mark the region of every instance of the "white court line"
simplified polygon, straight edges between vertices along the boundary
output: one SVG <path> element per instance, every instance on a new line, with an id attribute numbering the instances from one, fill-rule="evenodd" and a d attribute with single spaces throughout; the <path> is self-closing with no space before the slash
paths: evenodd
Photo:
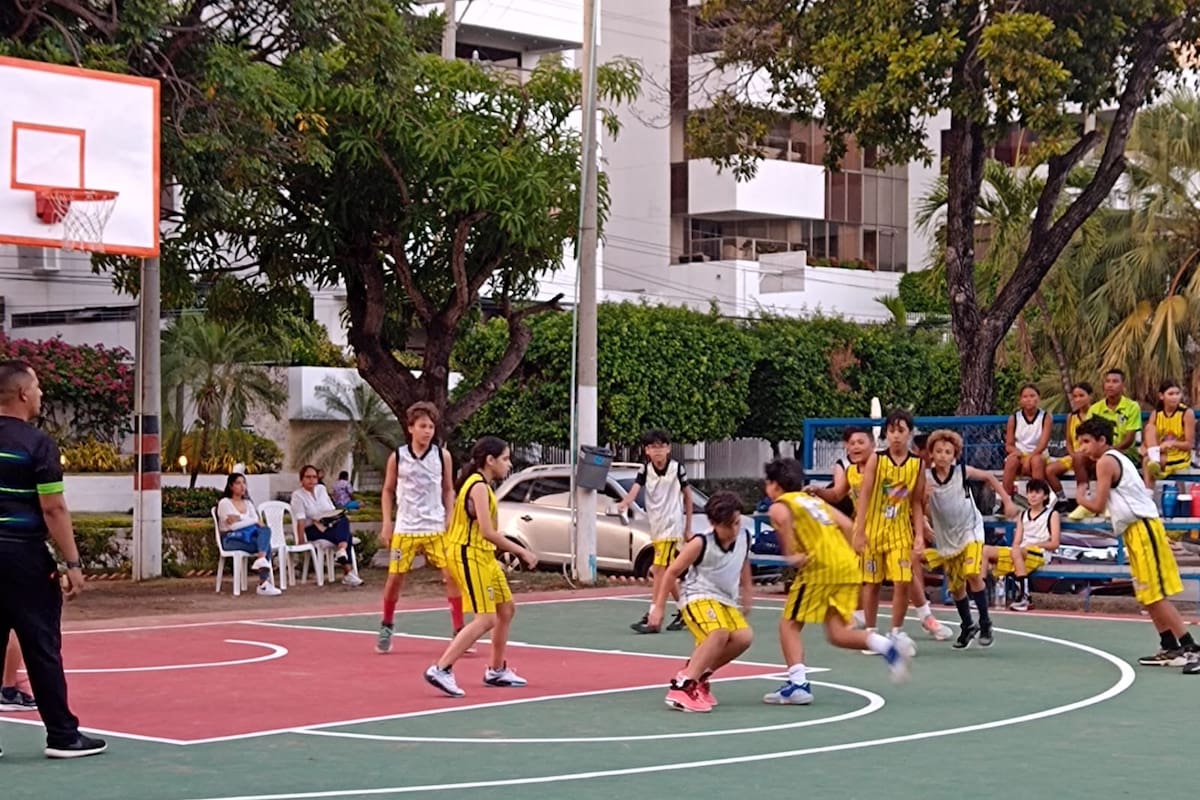
<path id="1" fill-rule="evenodd" d="M 65 674 L 99 674 L 182 670 L 234 666 L 265 662 L 284 657 L 288 654 L 287 648 L 271 643 L 247 640 L 225 639 L 225 643 L 238 644 L 265 648 L 272 651 L 265 655 L 229 661 L 205 662 L 185 664 L 165 665 L 137 667 L 102 668 L 64 669 Z"/>
<path id="2" fill-rule="evenodd" d="M 831 724 L 871 714 L 883 707 L 886 701 L 877 694 L 851 686 L 813 681 L 812 683 L 858 695 L 867 699 L 867 704 L 859 709 L 834 716 L 784 723 L 732 729 L 725 729 L 659 734 L 582 737 L 535 737 L 513 738 L 393 736 L 317 730 L 303 730 L 297 732 L 309 735 L 374 741 L 452 744 L 543 744 L 627 742 L 700 738 L 744 734 L 753 734 Z M 714 679 L 712 683 L 764 679 L 779 680 L 778 676 L 763 675 Z M 644 689 L 663 688 L 661 683 L 637 688 Z M 630 687 L 619 691 L 632 691 L 634 687 Z"/>
<path id="3" fill-rule="evenodd" d="M 688 655 L 652 653 L 614 649 L 602 649 L 532 643 L 510 640 L 508 646 L 534 649 L 608 655 L 629 656 L 673 660 L 687 659 Z M 377 631 L 339 628 L 322 626 L 301 626 L 262 621 L 246 621 L 242 624 L 266 627 L 272 627 L 377 636 Z M 742 666 L 769 668 L 776 671 L 782 669 L 781 664 L 743 660 L 739 659 L 729 663 Z M 444 636 L 415 634 L 396 632 L 393 637 L 439 641 L 450 641 L 451 637 Z M 828 672 L 828 668 L 813 667 L 807 668 L 807 672 Z M 486 642 L 487 638 L 479 641 Z"/>
<path id="4" fill-rule="evenodd" d="M 1107 701 L 1128 689 L 1136 678 L 1131 666 L 1111 653 L 1079 643 L 1047 636 L 1006 629 L 996 629 L 1001 632 L 1061 645 L 1096 656 L 1116 666 L 1120 674 L 1118 680 L 1103 692 L 1081 700 L 1039 711 L 993 721 L 949 728 L 838 744 L 723 758 L 677 762 L 637 767 L 505 779 L 473 781 L 456 783 L 317 791 L 313 792 L 219 796 L 195 800 L 316 800 L 320 798 L 381 796 L 432 792 L 545 784 L 695 769 L 870 748 L 900 743 L 925 740 L 1011 726 L 1068 713 Z"/>

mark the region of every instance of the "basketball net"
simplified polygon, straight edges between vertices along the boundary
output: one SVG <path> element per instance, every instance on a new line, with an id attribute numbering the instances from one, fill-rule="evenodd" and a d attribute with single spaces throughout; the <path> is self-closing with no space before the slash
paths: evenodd
<path id="1" fill-rule="evenodd" d="M 60 221 L 63 227 L 63 249 L 95 252 L 104 253 L 103 232 L 115 208 L 118 192 L 104 190 L 73 189 L 51 189 L 42 193 L 51 221 Z"/>

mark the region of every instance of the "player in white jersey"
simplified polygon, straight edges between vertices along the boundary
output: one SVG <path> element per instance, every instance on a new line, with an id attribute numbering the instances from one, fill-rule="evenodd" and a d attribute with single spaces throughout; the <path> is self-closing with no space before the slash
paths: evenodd
<path id="1" fill-rule="evenodd" d="M 745 619 L 752 602 L 752 586 L 749 560 L 750 544 L 749 533 L 742 531 L 740 515 L 741 500 L 735 493 L 720 491 L 709 497 L 705 511 L 713 531 L 692 537 L 664 572 L 664 580 L 657 584 L 647 624 L 657 627 L 662 623 L 667 594 L 678 579 L 683 578 L 682 615 L 697 644 L 685 668 L 675 675 L 665 699 L 668 706 L 687 712 L 707 712 L 717 705 L 709 684 L 711 674 L 746 651 L 752 642 L 752 633 Z"/>
<path id="2" fill-rule="evenodd" d="M 1039 408 L 1040 392 L 1034 384 L 1027 384 L 1021 387 L 1018 409 L 1010 416 L 1007 423 L 1005 444 L 1006 456 L 1003 475 L 1003 487 L 1011 496 L 1015 491 L 1015 480 L 1020 474 L 1039 479 L 1045 479 L 1047 464 L 1046 453 L 1051 435 L 1052 420 L 1049 414 Z"/>
<path id="3" fill-rule="evenodd" d="M 380 534 L 381 544 L 390 548 L 389 573 L 384 591 L 382 619 L 375 650 L 382 654 L 390 651 L 396 605 L 407 573 L 412 569 L 416 555 L 421 552 L 428 564 L 442 571 L 455 633 L 463 627 L 461 588 L 446 572 L 445 533 L 448 526 L 448 511 L 453 509 L 455 496 L 451 455 L 435 442 L 437 410 L 431 403 L 419 402 L 407 408 L 405 421 L 410 441 L 392 453 L 387 464 L 381 499 L 383 516 Z"/>
<path id="4" fill-rule="evenodd" d="M 1051 504 L 1053 495 L 1046 481 L 1031 479 L 1027 484 L 1025 495 L 1030 506 L 1019 514 L 1011 547 L 988 546 L 984 548 L 985 563 L 994 563 L 996 576 L 1001 579 L 1012 573 L 1018 585 L 1019 596 L 1010 606 L 1011 610 L 1022 612 L 1029 610 L 1030 600 L 1028 575 L 1044 564 L 1048 559 L 1047 553 L 1057 550 L 1060 543 L 1061 527 L 1061 517 Z"/>
<path id="5" fill-rule="evenodd" d="M 1170 602 L 1169 597 L 1182 591 L 1180 574 L 1154 500 L 1144 486 L 1136 467 L 1128 457 L 1113 447 L 1114 425 L 1106 419 L 1094 415 L 1078 427 L 1078 446 L 1089 454 L 1095 464 L 1096 486 L 1094 493 L 1078 498 L 1079 504 L 1093 513 L 1109 512 L 1114 531 L 1124 542 L 1137 600 L 1145 607 L 1160 636 L 1160 652 L 1140 659 L 1139 664 L 1150 666 L 1183 666 L 1185 674 L 1200 674 L 1200 649 L 1187 629 L 1177 608 Z"/>
<path id="6" fill-rule="evenodd" d="M 650 571 L 655 592 L 667 568 L 678 554 L 681 540 L 685 541 L 691 538 L 693 507 L 692 495 L 683 466 L 670 458 L 670 438 L 664 431 L 652 430 L 643 435 L 643 446 L 646 459 L 631 489 L 618 505 L 619 512 L 624 513 L 641 495 L 648 519 L 655 555 Z M 629 626 L 638 633 L 657 633 L 660 627 L 649 625 L 648 614 Z M 681 630 L 685 625 L 678 610 L 667 630 Z M 677 586 L 673 584 L 668 588 L 679 609 L 679 595 Z"/>
<path id="7" fill-rule="evenodd" d="M 931 467 L 926 476 L 923 504 L 925 513 L 932 525 L 934 546 L 919 554 L 932 569 L 941 566 L 961 620 L 961 631 L 953 646 L 957 649 L 967 649 L 977 637 L 982 648 L 993 644 L 992 625 L 982 573 L 984 529 L 982 516 L 976 504 L 968 482 L 973 480 L 987 483 L 998 493 L 1007 511 L 1014 511 L 1009 496 L 991 473 L 958 463 L 963 447 L 961 435 L 949 430 L 937 430 L 930 434 L 928 441 Z M 970 606 L 973 600 L 979 614 L 979 625 L 973 621 Z"/>

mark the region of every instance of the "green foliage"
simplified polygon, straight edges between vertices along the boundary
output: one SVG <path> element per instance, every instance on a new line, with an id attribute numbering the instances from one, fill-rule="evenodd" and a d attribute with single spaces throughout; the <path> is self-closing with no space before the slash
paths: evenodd
<path id="1" fill-rule="evenodd" d="M 944 270 L 930 269 L 906 273 L 900 278 L 898 290 L 899 297 L 908 311 L 918 313 L 949 314 L 949 307 Z"/>
<path id="2" fill-rule="evenodd" d="M 134 468 L 134 457 L 130 455 L 123 455 L 117 446 L 109 442 L 89 438 L 78 442 L 65 444 L 60 447 L 60 455 L 63 461 L 63 470 L 69 473 L 113 473 L 132 472 Z"/>
<path id="3" fill-rule="evenodd" d="M 689 483 L 709 496 L 718 491 L 731 491 L 738 495 L 742 502 L 741 512 L 745 514 L 753 514 L 760 499 L 765 496 L 765 488 L 763 478 L 730 478 L 696 479 L 689 477 Z"/>
<path id="4" fill-rule="evenodd" d="M 349 383 L 330 377 L 315 389 L 315 394 L 324 406 L 324 410 L 317 413 L 314 418 L 334 422 L 344 423 L 348 434 L 331 435 L 328 429 L 315 430 L 298 443 L 295 458 L 300 463 L 344 464 L 348 458 L 351 462 L 351 482 L 356 482 L 358 473 L 363 467 L 384 468 L 393 449 L 403 442 L 405 437 L 403 427 L 370 386 L 358 380 Z"/>
<path id="5" fill-rule="evenodd" d="M 70 345 L 58 337 L 40 341 L 7 338 L 0 332 L 0 359 L 23 359 L 37 372 L 44 395 L 42 402 L 42 423 L 50 434 L 61 442 L 96 440 L 115 442 L 131 430 L 134 376 L 130 354 L 122 348 L 107 348 L 102 345 Z"/>
<path id="6" fill-rule="evenodd" d="M 599 377 L 599 424 L 601 441 L 617 444 L 633 444 L 647 428 L 664 428 L 681 442 L 729 437 L 747 411 L 748 389 L 755 342 L 738 326 L 713 314 L 662 306 L 626 304 L 602 304 L 598 315 Z M 492 432 L 516 443 L 566 444 L 569 440 L 569 370 L 563 366 L 570 363 L 571 319 L 569 314 L 546 314 L 532 320 L 533 338 L 515 377 L 467 423 L 464 433 L 470 437 Z M 463 372 L 462 393 L 481 380 L 507 343 L 506 328 L 495 322 L 476 329 L 461 342 L 456 356 Z"/>
<path id="7" fill-rule="evenodd" d="M 283 463 L 283 452 L 273 440 L 247 431 L 230 429 L 216 431 L 209 438 L 207 446 L 208 451 L 203 457 L 197 456 L 203 437 L 203 432 L 192 431 L 183 437 L 181 451 L 188 459 L 190 465 L 199 464 L 197 472 L 208 474 L 227 474 L 233 471 L 235 465 L 242 464 L 244 474 L 269 473 L 279 472 Z"/>
<path id="8" fill-rule="evenodd" d="M 207 488 L 162 487 L 162 508 L 164 517 L 172 516 L 179 517 L 207 518 L 211 520 L 210 510 L 218 503 L 222 493 L 219 489 Z"/>

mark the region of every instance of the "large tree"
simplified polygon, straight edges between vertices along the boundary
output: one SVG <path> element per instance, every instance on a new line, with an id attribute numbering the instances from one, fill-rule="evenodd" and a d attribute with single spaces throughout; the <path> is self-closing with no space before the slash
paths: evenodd
<path id="1" fill-rule="evenodd" d="M 822 118 L 827 138 L 827 162 L 835 167 L 852 137 L 861 146 L 876 149 L 883 164 L 930 159 L 928 121 L 947 110 L 951 121 L 941 140 L 947 176 L 945 263 L 953 331 L 961 359 L 960 413 L 983 413 L 993 408 L 996 352 L 1012 324 L 1082 223 L 1105 201 L 1125 166 L 1124 151 L 1137 109 L 1157 93 L 1162 76 L 1179 71 L 1178 55 L 1197 39 L 1196 4 L 1182 0 L 1102 0 L 1086 3 L 1039 0 L 917 2 L 910 0 L 706 0 L 704 15 L 723 27 L 725 48 L 716 66 L 764 76 L 768 98 L 762 99 L 763 80 L 737 81 L 690 124 L 693 150 L 746 174 L 752 172 L 759 139 L 769 127 L 770 112 Z M 1025 246 L 991 303 L 982 303 L 975 284 L 976 221 L 989 145 L 1017 125 L 1039 133 L 1038 159 L 1046 175 Z M 1066 193 L 1068 176 L 1087 159 L 1095 159 L 1090 181 L 1076 192 Z"/>
<path id="2" fill-rule="evenodd" d="M 561 267 L 565 247 L 576 237 L 581 139 L 577 129 L 582 86 L 578 72 L 547 56 L 531 71 L 515 72 L 482 64 L 446 61 L 435 55 L 440 23 L 411 14 L 408 0 L 219 0 L 114 2 L 102 13 L 78 0 L 45 0 L 0 11 L 0 29 L 14 54 L 150 75 L 164 80 L 164 172 L 179 181 L 182 202 L 163 247 L 165 275 L 236 273 L 245 292 L 286 291 L 302 283 L 345 286 L 349 337 L 361 375 L 397 414 L 417 399 L 435 402 L 451 430 L 482 405 L 513 372 L 529 342 L 528 316 L 554 305 L 525 303 L 539 277 Z M 508 346 L 474 389 L 451 402 L 448 395 L 449 360 L 456 337 L 477 319 L 482 297 L 509 328 Z M 602 65 L 598 79 L 602 107 L 636 94 L 639 74 L 631 64 Z M 419 371 L 396 359 L 414 335 L 425 354 Z M 124 286 L 136 286 L 132 271 L 115 264 Z M 616 117 L 604 109 L 602 120 L 615 135 Z"/>

